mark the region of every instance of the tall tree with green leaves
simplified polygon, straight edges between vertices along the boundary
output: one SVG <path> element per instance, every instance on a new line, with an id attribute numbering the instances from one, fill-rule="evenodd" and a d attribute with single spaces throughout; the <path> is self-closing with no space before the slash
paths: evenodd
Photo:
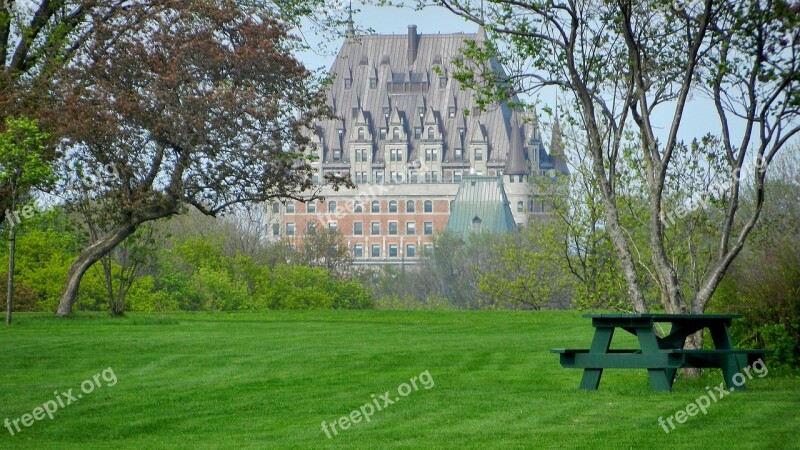
<path id="1" fill-rule="evenodd" d="M 47 150 L 45 144 L 48 136 L 41 132 L 37 121 L 24 118 L 5 118 L 4 132 L 0 132 L 0 182 L 8 186 L 11 192 L 9 209 L 5 210 L 4 215 L 7 219 L 9 260 L 8 258 L 6 325 L 11 325 L 14 288 L 14 267 L 16 232 L 22 218 L 28 218 L 36 211 L 28 204 L 18 212 L 21 197 L 26 199 L 32 189 L 44 188 L 53 182 L 53 170 L 46 157 Z"/>

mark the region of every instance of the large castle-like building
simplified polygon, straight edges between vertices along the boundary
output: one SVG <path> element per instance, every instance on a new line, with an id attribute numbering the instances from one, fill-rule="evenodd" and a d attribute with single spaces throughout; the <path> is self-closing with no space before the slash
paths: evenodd
<path id="1" fill-rule="evenodd" d="M 312 137 L 314 177 L 318 182 L 327 173 L 348 174 L 358 187 L 354 190 L 324 191 L 324 202 L 275 204 L 272 209 L 279 214 L 272 228 L 272 236 L 299 241 L 310 228 L 319 226 L 341 230 L 357 261 L 368 263 L 394 263 L 412 261 L 431 248 L 431 237 L 445 230 L 460 185 L 470 179 L 474 190 L 486 185 L 503 191 L 502 195 L 487 192 L 487 198 L 505 198 L 516 224 L 524 224 L 530 217 L 547 213 L 546 203 L 538 198 L 531 180 L 535 177 L 567 172 L 557 126 L 553 130 L 550 153 L 546 152 L 535 116 L 526 116 L 503 103 L 480 111 L 471 90 L 462 90 L 453 75 L 455 70 L 453 63 L 470 40 L 480 42 L 487 38 L 482 30 L 475 34 L 418 34 L 416 26 L 411 25 L 407 35 L 348 35 L 332 67 L 333 82 L 328 91 L 328 102 L 339 118 L 318 123 Z M 480 177 L 497 178 L 497 183 L 474 183 Z"/>

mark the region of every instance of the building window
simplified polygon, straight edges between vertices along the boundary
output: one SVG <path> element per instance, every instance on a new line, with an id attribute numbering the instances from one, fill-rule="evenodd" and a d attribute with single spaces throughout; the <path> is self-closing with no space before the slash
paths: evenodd
<path id="1" fill-rule="evenodd" d="M 371 203 L 371 212 L 374 213 L 380 213 L 380 202 L 376 200 Z"/>
<path id="2" fill-rule="evenodd" d="M 454 171 L 453 174 L 453 180 L 454 182 L 459 183 L 462 181 L 463 175 L 463 171 Z"/>
<path id="3" fill-rule="evenodd" d="M 433 140 L 434 138 L 434 128 L 432 127 L 428 127 L 427 134 L 427 139 L 429 140 Z"/>
<path id="4" fill-rule="evenodd" d="M 380 222 L 372 222 L 371 225 L 371 234 L 374 235 L 380 235 Z"/>
<path id="5" fill-rule="evenodd" d="M 410 200 L 406 202 L 406 212 L 412 213 L 415 212 L 415 202 L 411 200 Z"/>
<path id="6" fill-rule="evenodd" d="M 448 108 L 448 117 L 450 118 L 454 118 L 456 115 L 456 107 L 452 106 Z"/>
<path id="7" fill-rule="evenodd" d="M 482 161 L 483 159 L 483 149 L 479 148 L 476 148 L 475 151 L 475 161 Z"/>
<path id="8" fill-rule="evenodd" d="M 364 140 L 365 138 L 365 131 L 363 127 L 359 127 L 358 130 L 358 139 L 360 140 Z"/>
<path id="9" fill-rule="evenodd" d="M 410 183 L 418 183 L 418 173 L 415 171 L 411 171 L 410 174 L 410 178 L 409 176 Z"/>
<path id="10" fill-rule="evenodd" d="M 436 148 L 427 148 L 425 151 L 425 160 L 430 162 L 431 161 L 438 161 L 438 149 Z"/>
<path id="11" fill-rule="evenodd" d="M 390 244 L 389 247 L 389 257 L 397 257 L 398 255 L 398 245 L 396 244 Z"/>
<path id="12" fill-rule="evenodd" d="M 369 85 L 370 89 L 373 89 L 377 87 L 377 78 L 370 78 Z"/>
<path id="13" fill-rule="evenodd" d="M 399 140 L 400 138 L 400 131 L 398 127 L 394 127 L 393 130 L 392 139 L 395 140 Z"/>
<path id="14" fill-rule="evenodd" d="M 363 203 L 360 201 L 355 201 L 354 204 L 354 213 L 362 213 L 363 211 Z"/>
<path id="15" fill-rule="evenodd" d="M 291 222 L 287 223 L 286 224 L 286 235 L 289 236 L 294 236 L 295 234 L 295 224 Z"/>
<path id="16" fill-rule="evenodd" d="M 336 201 L 329 201 L 328 204 L 328 213 L 335 213 L 337 209 L 337 206 Z"/>
<path id="17" fill-rule="evenodd" d="M 423 117 L 425 112 L 425 108 L 423 106 L 419 106 L 418 108 L 417 106 L 417 114 L 421 117 Z"/>
<path id="18" fill-rule="evenodd" d="M 422 133 L 422 128 L 417 127 L 415 128 L 414 129 L 414 139 L 418 140 L 421 139 Z"/>
<path id="19" fill-rule="evenodd" d="M 328 227 L 329 231 L 334 232 L 338 230 L 338 222 L 334 221 L 329 221 L 328 223 Z"/>
<path id="20" fill-rule="evenodd" d="M 518 201 L 517 204 L 517 212 L 524 212 L 524 204 L 522 201 Z"/>
<path id="21" fill-rule="evenodd" d="M 272 205 L 272 212 L 275 213 L 279 213 L 280 211 L 280 203 L 278 202 L 274 202 Z"/>
<path id="22" fill-rule="evenodd" d="M 398 211 L 398 202 L 393 200 L 389 202 L 389 212 L 392 213 L 397 213 Z"/>
<path id="23" fill-rule="evenodd" d="M 290 202 L 286 204 L 286 213 L 289 214 L 294 214 L 295 212 L 295 204 L 292 202 Z"/>
<path id="24" fill-rule="evenodd" d="M 433 233 L 433 226 L 432 222 L 424 222 L 424 231 L 423 229 L 424 235 L 432 235 Z"/>
<path id="25" fill-rule="evenodd" d="M 378 244 L 373 244 L 371 247 L 371 256 L 374 258 L 379 258 L 380 256 L 380 245 Z"/>
<path id="26" fill-rule="evenodd" d="M 463 150 L 460 148 L 456 148 L 454 151 L 454 159 L 458 161 L 462 160 L 463 158 Z"/>
<path id="27" fill-rule="evenodd" d="M 432 255 L 433 253 L 434 248 L 433 244 L 425 244 L 423 247 L 423 253 L 426 255 Z"/>
<path id="28" fill-rule="evenodd" d="M 385 128 L 381 128 L 380 131 L 380 139 L 382 140 L 386 140 L 387 134 L 387 129 Z"/>
<path id="29" fill-rule="evenodd" d="M 368 162 L 367 153 L 367 149 L 356 149 L 355 154 L 355 158 L 356 162 Z"/>
<path id="30" fill-rule="evenodd" d="M 359 221 L 360 222 L 354 222 L 353 225 L 353 235 L 359 236 L 363 235 L 363 223 Z"/>
<path id="31" fill-rule="evenodd" d="M 409 243 L 406 247 L 406 252 L 405 256 L 409 258 L 413 258 L 417 255 L 414 254 L 416 253 L 415 250 L 416 250 L 415 245 Z"/>
<path id="32" fill-rule="evenodd" d="M 407 222 L 406 229 L 406 234 L 411 236 L 416 235 L 416 223 L 414 222 Z"/>
<path id="33" fill-rule="evenodd" d="M 307 222 L 306 226 L 307 234 L 312 234 L 316 229 L 317 223 L 313 221 L 309 221 L 311 222 Z"/>
<path id="34" fill-rule="evenodd" d="M 426 183 L 434 183 L 438 182 L 438 171 L 430 171 L 425 173 L 425 177 Z"/>
<path id="35" fill-rule="evenodd" d="M 363 184 L 368 183 L 368 181 L 367 172 L 363 171 L 358 171 L 360 172 L 356 172 L 356 181 L 355 179 L 356 184 Z"/>
<path id="36" fill-rule="evenodd" d="M 404 159 L 402 153 L 403 153 L 402 149 L 397 148 L 399 149 L 391 149 L 390 152 L 390 161 L 395 162 L 402 162 Z"/>
<path id="37" fill-rule="evenodd" d="M 308 202 L 306 206 L 307 213 L 316 213 L 316 203 L 314 202 Z"/>
<path id="38" fill-rule="evenodd" d="M 402 183 L 403 181 L 403 176 L 402 172 L 397 171 L 393 171 L 391 172 L 390 173 L 390 179 L 392 183 Z"/>
<path id="39" fill-rule="evenodd" d="M 280 224 L 276 223 L 274 224 L 272 224 L 272 235 L 275 236 L 279 236 L 280 234 Z"/>
<path id="40" fill-rule="evenodd" d="M 354 257 L 357 258 L 363 258 L 363 245 L 359 244 L 358 244 L 354 246 Z"/>
<path id="41" fill-rule="evenodd" d="M 425 213 L 429 213 L 433 212 L 433 205 L 432 201 L 428 200 L 427 199 L 424 203 L 424 211 Z"/>
<path id="42" fill-rule="evenodd" d="M 384 173 L 383 170 L 377 170 L 373 172 L 374 178 L 374 183 L 379 184 L 383 184 Z"/>
<path id="43" fill-rule="evenodd" d="M 348 78 L 347 78 L 343 81 L 345 81 L 345 89 L 351 89 L 352 85 L 352 79 Z"/>
<path id="44" fill-rule="evenodd" d="M 389 117 L 388 116 L 390 113 L 390 107 L 386 106 L 384 107 L 383 108 L 383 112 L 385 117 Z"/>
<path id="45" fill-rule="evenodd" d="M 447 78 L 443 76 L 441 77 L 439 77 L 439 88 L 445 88 L 447 83 Z"/>
<path id="46" fill-rule="evenodd" d="M 389 222 L 389 235 L 398 235 L 398 223 L 396 222 Z"/>

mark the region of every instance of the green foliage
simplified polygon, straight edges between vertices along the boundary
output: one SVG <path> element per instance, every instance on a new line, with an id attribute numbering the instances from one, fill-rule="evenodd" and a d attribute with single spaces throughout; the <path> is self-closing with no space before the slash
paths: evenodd
<path id="1" fill-rule="evenodd" d="M 7 117 L 5 121 L 5 131 L 0 134 L 0 184 L 7 184 L 16 190 L 18 196 L 33 188 L 42 188 L 55 181 L 52 168 L 45 154 L 46 150 L 45 144 L 49 135 L 40 131 L 38 121 L 33 119 Z"/>
<path id="2" fill-rule="evenodd" d="M 484 265 L 476 270 L 478 289 L 486 294 L 491 304 L 530 308 L 537 310 L 543 307 L 570 303 L 570 287 L 571 277 L 564 264 L 562 241 L 555 224 L 545 221 L 532 221 L 526 227 L 518 232 L 504 234 L 491 245 L 488 259 Z"/>
<path id="3" fill-rule="evenodd" d="M 714 309 L 744 314 L 744 320 L 731 331 L 734 337 L 745 345 L 770 349 L 774 351 L 767 362 L 800 368 L 800 239 L 800 211 L 797 207 L 800 191 L 800 152 L 776 163 L 772 171 L 775 177 L 768 182 L 767 191 L 769 195 L 765 204 L 761 219 L 753 235 L 752 245 L 744 249 L 739 259 L 735 262 L 713 298 L 712 305 Z M 746 207 L 752 207 L 753 199 L 751 194 L 742 200 Z"/>

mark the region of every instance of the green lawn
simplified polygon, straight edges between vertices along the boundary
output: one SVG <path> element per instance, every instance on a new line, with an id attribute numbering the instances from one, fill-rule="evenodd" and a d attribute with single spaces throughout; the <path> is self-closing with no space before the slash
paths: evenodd
<path id="1" fill-rule="evenodd" d="M 6 427 L 0 428 L 0 448 L 390 448 L 800 448 L 800 379 L 771 374 L 748 383 L 748 391 L 729 394 L 667 435 L 658 424 L 659 416 L 668 417 L 721 381 L 721 374 L 710 372 L 698 380 L 678 379 L 672 393 L 651 393 L 646 371 L 607 371 L 598 392 L 577 391 L 581 371 L 562 369 L 550 347 L 587 347 L 593 331 L 588 321 L 575 312 L 501 312 L 281 311 L 266 313 L 145 315 L 132 313 L 127 319 L 83 316 L 59 320 L 46 315 L 16 315 L 14 325 L 0 328 L 0 420 L 14 420 L 70 390 L 77 398 L 82 382 L 110 367 L 95 389 L 68 405 L 65 396 L 51 421 L 47 416 L 12 436 Z M 411 393 L 371 416 L 328 438 L 321 428 L 387 392 L 394 401 L 399 387 Z M 402 387 L 414 377 L 418 389 Z"/>

